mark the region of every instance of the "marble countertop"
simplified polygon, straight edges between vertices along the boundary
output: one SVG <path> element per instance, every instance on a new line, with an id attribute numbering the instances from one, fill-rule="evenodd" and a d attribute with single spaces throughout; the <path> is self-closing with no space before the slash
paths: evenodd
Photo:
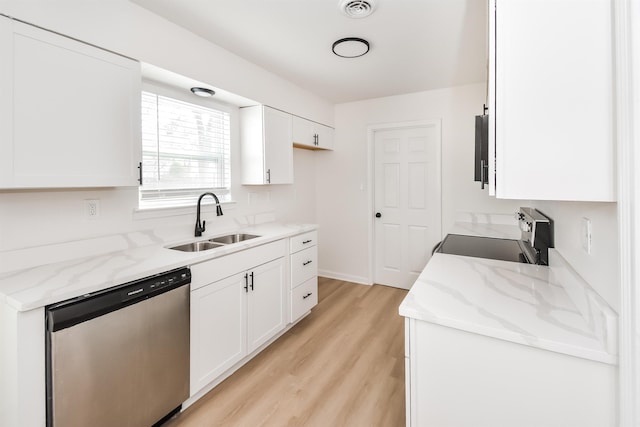
<path id="1" fill-rule="evenodd" d="M 140 232 L 135 235 L 110 236 L 108 239 L 115 241 L 124 248 L 112 252 L 82 257 L 0 273 L 0 300 L 19 311 L 26 311 L 135 280 L 181 267 L 194 264 L 305 232 L 317 229 L 315 224 L 279 224 L 272 223 L 246 227 L 233 231 L 243 233 L 256 234 L 261 237 L 206 251 L 189 253 L 168 249 L 168 247 L 187 242 L 212 238 L 214 235 L 169 242 L 160 240 L 150 232 L 145 234 Z M 86 242 L 90 247 L 96 243 Z M 217 233 L 223 235 L 229 233 Z"/>
<path id="2" fill-rule="evenodd" d="M 556 250 L 551 248 L 549 266 L 544 266 L 436 253 L 431 259 L 400 306 L 399 312 L 403 316 L 538 348 L 610 364 L 617 364 L 617 316 L 606 303 L 571 267 Z M 456 234 L 465 234 L 462 227 L 454 227 Z M 469 235 L 480 235 L 477 228 Z"/>

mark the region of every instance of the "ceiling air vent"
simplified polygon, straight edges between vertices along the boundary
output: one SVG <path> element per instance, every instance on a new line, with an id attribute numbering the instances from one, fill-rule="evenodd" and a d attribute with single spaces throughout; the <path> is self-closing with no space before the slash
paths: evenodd
<path id="1" fill-rule="evenodd" d="M 376 2 L 373 0 L 341 0 L 339 4 L 340 10 L 347 16 L 351 18 L 363 18 L 368 16 L 372 14 L 376 6 Z"/>

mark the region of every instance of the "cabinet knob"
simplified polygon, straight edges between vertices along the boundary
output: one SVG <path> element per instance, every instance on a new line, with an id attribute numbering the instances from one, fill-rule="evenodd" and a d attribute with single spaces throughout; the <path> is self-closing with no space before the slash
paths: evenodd
<path id="1" fill-rule="evenodd" d="M 380 212 L 377 212 L 375 215 L 376 218 L 381 218 L 381 216 L 382 216 Z"/>

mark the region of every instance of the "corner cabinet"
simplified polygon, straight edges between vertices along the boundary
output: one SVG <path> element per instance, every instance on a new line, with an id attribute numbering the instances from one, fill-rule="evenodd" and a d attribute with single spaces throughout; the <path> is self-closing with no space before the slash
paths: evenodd
<path id="1" fill-rule="evenodd" d="M 281 240 L 197 264 L 192 266 L 191 301 L 191 346 L 190 395 L 193 396 L 283 330 L 287 324 L 286 313 L 286 240 Z"/>
<path id="2" fill-rule="evenodd" d="M 262 105 L 240 108 L 241 169 L 242 185 L 289 184 L 293 183 L 292 115 L 288 113 Z"/>
<path id="3" fill-rule="evenodd" d="M 0 63 L 0 188 L 51 188 L 137 186 L 140 155 L 140 67 L 138 62 L 58 34 L 0 16 L 0 55 L 4 58 Z"/>
<path id="4" fill-rule="evenodd" d="M 292 121 L 292 134 L 294 147 L 315 150 L 333 150 L 334 144 L 333 128 L 305 119 L 297 116 L 293 116 Z"/>
<path id="5" fill-rule="evenodd" d="M 615 156 L 613 134 L 613 75 L 612 0 L 555 0 L 551 3 L 532 0 L 489 0 L 489 60 L 490 151 L 489 164 L 495 168 L 489 182 L 490 194 L 507 199 L 600 201 L 615 201 Z"/>

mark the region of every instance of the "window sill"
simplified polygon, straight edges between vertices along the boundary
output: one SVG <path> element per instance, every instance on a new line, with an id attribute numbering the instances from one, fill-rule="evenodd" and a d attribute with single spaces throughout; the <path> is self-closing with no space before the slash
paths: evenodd
<path id="1" fill-rule="evenodd" d="M 185 215 L 196 215 L 196 204 L 188 206 L 179 206 L 139 208 L 135 208 L 133 212 L 133 220 L 142 220 Z M 215 204 L 210 202 L 204 203 L 204 201 L 201 205 L 202 212 L 215 212 Z M 235 209 L 236 201 L 227 201 L 220 203 L 224 211 L 230 210 L 231 211 Z"/>

